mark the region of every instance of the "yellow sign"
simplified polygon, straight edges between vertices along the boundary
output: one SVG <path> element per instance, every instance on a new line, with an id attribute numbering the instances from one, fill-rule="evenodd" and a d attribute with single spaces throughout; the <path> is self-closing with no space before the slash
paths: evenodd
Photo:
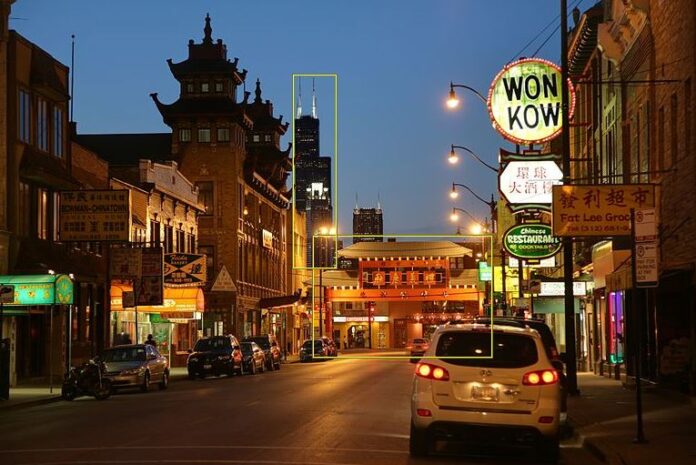
<path id="1" fill-rule="evenodd" d="M 491 120 L 496 130 L 505 138 L 515 143 L 524 144 L 542 143 L 556 137 L 562 129 L 561 106 L 562 102 L 561 69 L 550 61 L 537 58 L 525 58 L 512 63 L 504 67 L 493 80 L 488 94 L 488 104 Z M 572 117 L 574 106 L 574 89 L 569 81 L 569 92 L 570 100 L 569 117 Z"/>
<path id="2" fill-rule="evenodd" d="M 558 236 L 580 237 L 585 236 L 627 236 L 631 234 L 630 221 L 630 210 L 655 206 L 656 201 L 655 186 L 651 184 L 628 184 L 616 185 L 589 185 L 553 186 L 553 235 Z"/>
<path id="3" fill-rule="evenodd" d="M 60 193 L 60 241 L 129 241 L 131 226 L 131 206 L 129 190 L 84 190 L 82 191 L 64 191 Z"/>

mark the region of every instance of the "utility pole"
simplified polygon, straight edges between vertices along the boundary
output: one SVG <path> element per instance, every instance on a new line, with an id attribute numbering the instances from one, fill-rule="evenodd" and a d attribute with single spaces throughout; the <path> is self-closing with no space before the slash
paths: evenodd
<path id="1" fill-rule="evenodd" d="M 571 237 L 563 237 L 564 298 L 565 310 L 565 334 L 567 390 L 570 395 L 578 395 L 577 376 L 575 316 L 573 288 L 573 245 Z M 564 185 L 571 185 L 570 154 L 570 127 L 569 123 L 568 46 L 567 0 L 560 0 L 561 70 L 562 104 L 562 159 L 563 181 Z"/>

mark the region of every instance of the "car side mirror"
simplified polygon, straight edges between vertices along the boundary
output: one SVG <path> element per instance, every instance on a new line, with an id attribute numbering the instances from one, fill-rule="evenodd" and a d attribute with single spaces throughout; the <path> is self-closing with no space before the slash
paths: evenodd
<path id="1" fill-rule="evenodd" d="M 560 360 L 552 360 L 551 363 L 552 365 L 559 373 L 563 373 L 564 371 L 564 363 Z"/>

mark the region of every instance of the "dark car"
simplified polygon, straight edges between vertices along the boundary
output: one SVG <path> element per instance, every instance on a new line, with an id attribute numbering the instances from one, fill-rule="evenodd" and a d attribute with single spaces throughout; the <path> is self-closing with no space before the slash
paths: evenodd
<path id="1" fill-rule="evenodd" d="M 264 351 L 254 342 L 244 341 L 240 346 L 243 359 L 243 372 L 249 374 L 255 374 L 258 372 L 265 372 L 266 360 Z"/>
<path id="2" fill-rule="evenodd" d="M 300 350 L 299 357 L 300 355 L 300 362 L 309 362 L 313 361 L 317 357 L 324 357 L 328 356 L 328 348 L 324 342 L 320 339 L 316 339 L 313 343 L 312 340 L 306 340 L 303 344 Z"/>
<path id="3" fill-rule="evenodd" d="M 266 367 L 269 371 L 274 369 L 279 370 L 280 368 L 282 356 L 281 352 L 275 337 L 271 335 L 267 335 L 265 336 L 257 336 L 247 337 L 243 340 L 246 342 L 254 342 L 263 350 L 266 358 Z"/>
<path id="4" fill-rule="evenodd" d="M 202 378 L 209 374 L 218 376 L 224 374 L 242 374 L 242 356 L 238 340 L 233 336 L 229 335 L 227 336 L 215 336 L 199 339 L 196 343 L 188 358 L 187 365 L 189 378 L 192 379 L 198 376 Z"/>

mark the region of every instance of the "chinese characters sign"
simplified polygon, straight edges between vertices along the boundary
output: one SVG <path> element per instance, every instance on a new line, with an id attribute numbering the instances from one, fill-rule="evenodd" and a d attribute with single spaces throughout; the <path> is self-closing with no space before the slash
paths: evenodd
<path id="1" fill-rule="evenodd" d="M 562 98 L 561 71 L 559 67 L 548 61 L 536 58 L 529 58 L 516 61 L 503 68 L 494 79 L 489 90 L 488 105 L 491 120 L 496 130 L 506 139 L 519 144 L 532 144 L 547 141 L 558 135 L 562 128 L 561 108 Z M 569 81 L 570 106 L 568 115 L 572 117 L 574 106 L 574 91 L 572 85 Z"/>
<path id="2" fill-rule="evenodd" d="M 410 286 L 442 286 L 444 283 L 444 274 L 442 271 L 424 270 L 422 271 L 410 270 L 405 272 L 399 271 L 373 271 L 369 273 L 365 273 L 367 278 L 364 282 L 372 286 L 382 287 L 383 286 L 394 286 L 398 287 L 403 285 Z"/>
<path id="3" fill-rule="evenodd" d="M 131 226 L 130 199 L 130 190 L 85 190 L 83 191 L 65 191 L 60 193 L 60 241 L 129 241 Z"/>
<path id="4" fill-rule="evenodd" d="M 631 184 L 617 185 L 587 185 L 553 186 L 553 233 L 557 236 L 626 236 L 631 234 L 631 208 L 637 209 L 655 206 L 655 186 L 651 184 Z"/>
<path id="5" fill-rule="evenodd" d="M 507 200 L 510 205 L 528 205 L 551 204 L 552 198 L 552 186 L 561 184 L 563 175 L 558 165 L 553 160 L 538 160 L 526 161 L 517 160 L 508 162 L 499 177 L 499 191 Z"/>
<path id="6" fill-rule="evenodd" d="M 189 286 L 201 286 L 205 284 L 206 280 L 206 255 L 177 253 L 164 254 L 164 284 L 170 285 Z"/>
<path id="7" fill-rule="evenodd" d="M 159 247 L 153 247 L 151 248 L 141 248 L 141 271 L 140 284 L 136 296 L 138 305 L 163 305 L 163 250 Z"/>

